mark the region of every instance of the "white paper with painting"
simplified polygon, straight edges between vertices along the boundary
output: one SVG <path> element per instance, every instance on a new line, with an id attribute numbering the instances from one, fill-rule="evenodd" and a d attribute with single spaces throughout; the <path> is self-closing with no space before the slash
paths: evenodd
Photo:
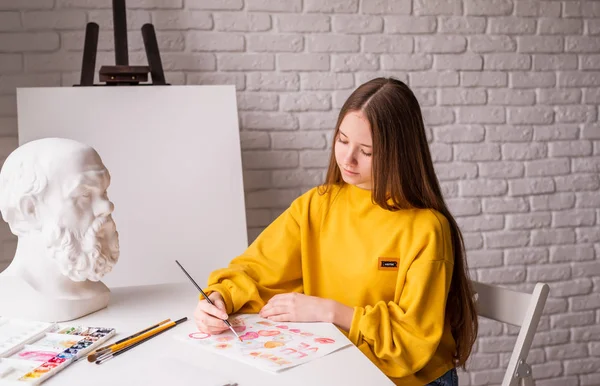
<path id="1" fill-rule="evenodd" d="M 218 335 L 206 334 L 195 330 L 177 336 L 178 339 L 205 349 L 251 365 L 262 370 L 272 372 L 278 372 L 310 361 L 327 355 L 350 344 L 341 334 L 328 336 L 319 335 L 314 332 L 314 323 L 283 323 L 273 322 L 253 314 L 243 314 L 234 316 L 229 319 L 234 329 L 240 336 L 243 342 L 236 339 L 232 332 L 228 331 Z"/>

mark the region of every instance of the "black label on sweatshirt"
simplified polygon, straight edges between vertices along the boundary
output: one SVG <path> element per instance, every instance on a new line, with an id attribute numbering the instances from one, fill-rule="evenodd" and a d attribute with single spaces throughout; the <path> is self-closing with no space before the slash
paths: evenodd
<path id="1" fill-rule="evenodd" d="M 399 258 L 387 257 L 379 257 L 378 262 L 378 269 L 381 270 L 393 270 L 397 271 L 399 268 Z"/>

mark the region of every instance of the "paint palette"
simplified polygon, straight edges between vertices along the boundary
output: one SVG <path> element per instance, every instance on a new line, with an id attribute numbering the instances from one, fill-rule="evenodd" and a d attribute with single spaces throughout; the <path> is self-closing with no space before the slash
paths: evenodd
<path id="1" fill-rule="evenodd" d="M 114 335 L 116 331 L 112 328 L 73 326 L 60 326 L 56 324 L 4 318 L 0 318 L 0 385 L 35 385 L 39 384 L 97 348 Z"/>

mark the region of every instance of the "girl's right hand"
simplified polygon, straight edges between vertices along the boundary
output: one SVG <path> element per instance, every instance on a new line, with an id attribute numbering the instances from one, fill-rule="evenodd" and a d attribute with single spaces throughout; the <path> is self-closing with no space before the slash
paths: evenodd
<path id="1" fill-rule="evenodd" d="M 219 292 L 214 291 L 208 296 L 215 305 L 212 305 L 204 299 L 200 300 L 194 312 L 194 319 L 199 331 L 213 335 L 222 333 L 230 328 L 224 322 L 228 317 L 223 299 Z"/>

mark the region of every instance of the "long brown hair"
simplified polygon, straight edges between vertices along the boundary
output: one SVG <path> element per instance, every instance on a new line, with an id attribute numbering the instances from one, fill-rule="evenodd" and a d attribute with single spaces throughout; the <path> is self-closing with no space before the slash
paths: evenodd
<path id="1" fill-rule="evenodd" d="M 416 98 L 407 85 L 398 80 L 390 78 L 376 78 L 358 87 L 350 96 L 341 109 L 333 138 L 337 138 L 341 122 L 348 112 L 362 111 L 370 123 L 373 143 L 372 180 L 372 196 L 375 203 L 385 209 L 392 211 L 409 208 L 426 208 L 433 209 L 445 216 L 450 226 L 454 258 L 454 268 L 445 312 L 450 324 L 452 333 L 457 345 L 454 359 L 457 366 L 463 367 L 470 354 L 478 332 L 478 322 L 465 254 L 464 243 L 459 227 L 445 204 L 438 180 L 435 173 L 428 145 L 420 107 Z M 322 188 L 321 193 L 327 192 L 331 186 L 344 183 L 335 159 L 335 152 L 332 148 L 326 181 Z"/>

